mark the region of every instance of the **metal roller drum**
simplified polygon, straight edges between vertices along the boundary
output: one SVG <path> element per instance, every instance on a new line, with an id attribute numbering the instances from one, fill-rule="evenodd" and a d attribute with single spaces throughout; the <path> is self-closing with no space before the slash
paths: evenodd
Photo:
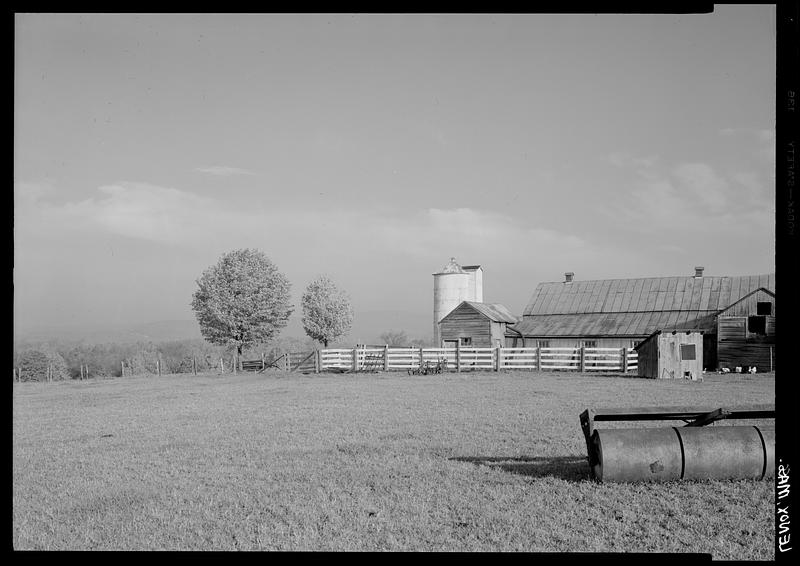
<path id="1" fill-rule="evenodd" d="M 774 429 L 754 426 L 721 426 L 717 427 L 684 427 L 633 429 L 613 429 L 595 430 L 592 436 L 597 462 L 593 469 L 595 477 L 600 481 L 616 482 L 665 481 L 684 479 L 760 479 L 774 475 Z"/>

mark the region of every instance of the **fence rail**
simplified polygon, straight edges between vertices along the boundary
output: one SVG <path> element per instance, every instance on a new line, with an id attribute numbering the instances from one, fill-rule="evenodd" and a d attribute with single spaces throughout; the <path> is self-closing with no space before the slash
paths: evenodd
<path id="1" fill-rule="evenodd" d="M 494 370 L 563 370 L 587 372 L 620 372 L 627 373 L 637 371 L 637 352 L 631 348 L 590 348 L 586 347 L 566 348 L 464 348 L 420 348 L 416 347 L 394 348 L 357 347 L 353 348 L 323 349 L 318 351 L 317 371 L 329 369 L 356 371 L 373 371 L 377 370 L 396 371 L 415 369 L 426 363 L 434 364 L 446 362 L 447 371 Z"/>
<path id="2" fill-rule="evenodd" d="M 317 372 L 331 370 L 364 372 L 377 371 L 401 371 L 416 370 L 425 365 L 440 365 L 450 372 L 517 370 L 603 372 L 625 373 L 638 372 L 637 352 L 631 348 L 502 348 L 430 348 L 408 347 L 369 347 L 310 350 L 302 352 L 285 352 L 271 360 L 264 354 L 260 360 L 242 360 L 241 367 L 243 371 L 257 372 L 272 368 L 288 371 Z M 14 381 L 43 380 L 50 381 L 58 378 L 49 365 L 40 375 L 31 376 L 29 371 L 23 372 L 22 368 L 14 368 Z M 233 363 L 219 358 L 218 370 L 222 373 L 233 371 Z M 122 377 L 134 375 L 133 369 L 124 360 L 121 364 Z M 81 380 L 95 376 L 95 372 L 81 364 Z M 197 366 L 198 359 L 192 358 L 189 366 L 194 374 L 205 369 Z M 159 359 L 150 374 L 162 375 L 162 367 Z M 207 366 L 215 361 L 201 360 Z"/>

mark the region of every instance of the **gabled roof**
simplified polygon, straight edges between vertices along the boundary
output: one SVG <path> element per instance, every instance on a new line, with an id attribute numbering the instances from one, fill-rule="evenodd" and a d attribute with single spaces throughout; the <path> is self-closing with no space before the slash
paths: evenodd
<path id="1" fill-rule="evenodd" d="M 717 311 L 726 308 L 752 291 L 762 288 L 775 292 L 775 274 L 750 276 L 705 276 L 696 278 L 692 276 L 627 279 L 620 279 L 539 283 L 524 311 L 524 316 L 556 314 L 675 311 Z"/>
<path id="2" fill-rule="evenodd" d="M 498 303 L 484 303 L 469 301 L 463 301 L 452 311 L 441 320 L 443 321 L 446 319 L 462 306 L 466 305 L 484 316 L 494 322 L 504 322 L 512 324 L 517 322 L 518 319 L 503 305 Z"/>
<path id="3" fill-rule="evenodd" d="M 537 287 L 523 315 L 523 320 L 512 328 L 527 336 L 568 337 L 580 336 L 593 337 L 615 336 L 632 337 L 646 336 L 662 328 L 713 330 L 717 313 L 760 288 L 774 294 L 775 273 L 749 276 L 693 276 L 540 283 Z"/>
<path id="4" fill-rule="evenodd" d="M 760 291 L 765 293 L 769 295 L 775 299 L 775 293 L 763 287 L 754 290 L 742 297 L 740 299 L 721 310 L 720 313 L 721 314 L 726 311 L 745 300 L 749 297 L 755 294 Z"/>

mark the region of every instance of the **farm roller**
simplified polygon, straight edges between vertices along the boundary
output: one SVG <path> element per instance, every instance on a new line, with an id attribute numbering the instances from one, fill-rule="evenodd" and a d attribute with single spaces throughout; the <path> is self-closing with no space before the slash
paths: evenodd
<path id="1" fill-rule="evenodd" d="M 775 465 L 774 447 L 775 439 L 774 426 L 706 426 L 724 419 L 775 419 L 774 405 L 756 405 L 736 408 L 702 408 L 664 407 L 588 409 L 579 416 L 586 441 L 589 465 L 593 476 L 600 482 L 623 482 L 722 479 L 759 479 L 773 477 Z M 684 426 L 637 428 L 619 428 L 595 429 L 595 421 L 655 421 L 684 421 Z"/>

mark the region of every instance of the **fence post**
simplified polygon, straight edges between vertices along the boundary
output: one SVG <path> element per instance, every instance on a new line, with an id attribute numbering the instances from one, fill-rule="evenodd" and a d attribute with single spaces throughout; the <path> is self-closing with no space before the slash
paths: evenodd
<path id="1" fill-rule="evenodd" d="M 358 364 L 358 350 L 357 346 L 353 348 L 352 353 L 352 372 L 355 373 L 357 372 Z"/>
<path id="2" fill-rule="evenodd" d="M 314 360 L 315 360 L 315 373 L 318 374 L 320 373 L 321 365 L 321 353 L 320 349 L 316 349 Z"/>
<path id="3" fill-rule="evenodd" d="M 388 344 L 386 344 L 385 346 L 384 344 L 383 359 L 383 371 L 388 371 L 389 367 L 388 352 Z"/>
<path id="4" fill-rule="evenodd" d="M 580 348 L 580 363 L 579 370 L 582 374 L 585 370 L 585 346 L 582 345 Z"/>
<path id="5" fill-rule="evenodd" d="M 502 355 L 501 347 L 498 345 L 495 350 L 496 354 L 496 364 L 495 371 L 499 372 L 501 367 L 502 361 L 501 357 Z"/>
<path id="6" fill-rule="evenodd" d="M 262 368 L 261 366 L 262 372 L 265 368 L 265 355 L 262 351 L 261 356 Z"/>
<path id="7" fill-rule="evenodd" d="M 622 351 L 622 357 L 623 373 L 627 374 L 629 370 L 628 369 L 628 348 L 623 346 Z"/>
<path id="8" fill-rule="evenodd" d="M 197 376 L 197 372 L 196 359 L 193 355 L 192 361 L 193 375 Z"/>
<path id="9" fill-rule="evenodd" d="M 284 363 L 285 371 L 290 372 L 291 370 L 291 360 L 290 355 L 291 357 L 291 352 L 286 352 L 285 358 L 284 359 Z"/>
<path id="10" fill-rule="evenodd" d="M 541 371 L 542 370 L 541 363 L 541 347 L 537 345 L 536 348 L 536 367 L 537 371 Z"/>
<path id="11" fill-rule="evenodd" d="M 459 338 L 456 342 L 456 373 L 460 373 L 461 364 L 460 347 L 460 340 Z"/>

